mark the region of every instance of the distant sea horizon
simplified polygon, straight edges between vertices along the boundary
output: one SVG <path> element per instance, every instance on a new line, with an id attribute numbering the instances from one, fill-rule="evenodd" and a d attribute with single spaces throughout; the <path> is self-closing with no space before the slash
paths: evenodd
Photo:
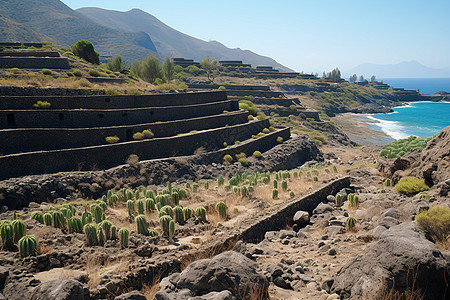
<path id="1" fill-rule="evenodd" d="M 387 84 L 393 87 L 398 88 L 402 88 L 410 90 L 416 90 L 418 89 L 421 94 L 431 95 L 438 92 L 442 91 L 450 93 L 450 78 L 381 78 L 376 81 L 382 81 Z"/>

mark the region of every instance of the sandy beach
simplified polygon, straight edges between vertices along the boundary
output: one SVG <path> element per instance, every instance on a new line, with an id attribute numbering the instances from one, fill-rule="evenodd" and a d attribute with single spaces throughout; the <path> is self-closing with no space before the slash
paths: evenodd
<path id="1" fill-rule="evenodd" d="M 332 118 L 332 120 L 353 142 L 364 145 L 376 145 L 381 146 L 386 144 L 394 140 L 394 139 L 382 131 L 380 130 L 376 130 L 372 124 L 375 124 L 377 121 L 369 119 L 362 115 L 351 113 L 343 113 L 345 114 L 340 114 Z"/>

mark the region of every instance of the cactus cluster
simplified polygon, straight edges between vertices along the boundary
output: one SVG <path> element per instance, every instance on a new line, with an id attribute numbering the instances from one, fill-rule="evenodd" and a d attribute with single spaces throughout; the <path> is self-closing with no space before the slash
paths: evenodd
<path id="1" fill-rule="evenodd" d="M 352 193 L 348 194 L 347 198 L 349 202 L 349 207 L 355 208 L 359 207 L 359 198 L 356 194 Z"/>
<path id="2" fill-rule="evenodd" d="M 42 224 L 44 224 L 44 220 L 42 212 L 38 211 L 37 212 L 33 212 L 31 216 L 31 219 L 33 219 Z"/>
<path id="3" fill-rule="evenodd" d="M 38 241 L 36 237 L 31 235 L 27 235 L 22 237 L 18 240 L 18 246 L 20 257 L 35 256 L 38 254 Z"/>
<path id="4" fill-rule="evenodd" d="M 83 231 L 83 227 L 82 220 L 74 216 L 67 220 L 68 228 L 69 233 L 82 233 Z"/>
<path id="5" fill-rule="evenodd" d="M 342 194 L 338 193 L 337 193 L 335 197 L 335 203 L 337 207 L 339 207 L 343 205 L 344 201 L 344 196 Z"/>
<path id="6" fill-rule="evenodd" d="M 225 219 L 227 215 L 227 206 L 223 201 L 219 201 L 216 205 L 215 208 L 218 213 L 219 217 L 223 219 Z"/>
<path id="7" fill-rule="evenodd" d="M 137 228 L 137 232 L 138 234 L 149 235 L 148 229 L 147 226 L 147 221 L 145 215 L 142 215 L 142 214 L 135 217 L 135 220 Z"/>
<path id="8" fill-rule="evenodd" d="M 199 207 L 195 210 L 195 214 L 202 222 L 206 222 L 206 210 L 203 206 Z"/>

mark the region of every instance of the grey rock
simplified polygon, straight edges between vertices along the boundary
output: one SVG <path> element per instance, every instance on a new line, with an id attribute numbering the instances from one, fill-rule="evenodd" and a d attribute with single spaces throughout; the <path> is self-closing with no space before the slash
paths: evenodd
<path id="1" fill-rule="evenodd" d="M 384 210 L 381 214 L 381 215 L 383 218 L 386 217 L 391 217 L 397 219 L 398 219 L 404 214 L 401 211 L 394 208 L 390 208 L 386 210 Z"/>
<path id="2" fill-rule="evenodd" d="M 332 256 L 335 255 L 336 255 L 337 251 L 336 253 L 336 249 L 332 248 L 330 250 L 329 248 L 328 254 Z"/>
<path id="3" fill-rule="evenodd" d="M 321 203 L 314 209 L 313 214 L 322 214 L 327 212 L 331 212 L 333 211 L 333 207 L 331 205 L 323 203 Z"/>
<path id="4" fill-rule="evenodd" d="M 56 280 L 43 283 L 37 286 L 34 290 L 31 297 L 32 300 L 80 300 L 84 299 L 83 285 L 79 282 L 73 279 L 68 279 L 64 280 Z"/>
<path id="5" fill-rule="evenodd" d="M 290 283 L 283 278 L 282 277 L 278 277 L 273 280 L 273 281 L 275 285 L 281 288 L 286 289 L 292 289 L 292 287 Z"/>
<path id="6" fill-rule="evenodd" d="M 345 227 L 341 226 L 329 226 L 326 228 L 328 236 L 334 236 L 336 235 L 345 233 Z"/>
<path id="7" fill-rule="evenodd" d="M 133 291 L 125 294 L 123 294 L 114 298 L 114 300 L 146 300 L 146 297 L 139 292 L 137 291 Z"/>
<path id="8" fill-rule="evenodd" d="M 380 225 L 376 227 L 372 230 L 372 236 L 378 239 L 381 235 L 381 234 L 387 230 L 387 228 L 383 226 Z"/>
<path id="9" fill-rule="evenodd" d="M 331 203 L 335 203 L 336 199 L 335 196 L 331 195 L 328 195 L 326 199 L 327 199 L 327 202 Z"/>
<path id="10" fill-rule="evenodd" d="M 367 247 L 362 255 L 358 256 L 341 269 L 336 276 L 331 290 L 345 298 L 356 299 L 366 299 L 377 293 L 386 281 L 391 286 L 395 281 L 395 288 L 402 290 L 412 285 L 411 277 L 415 276 L 415 286 L 423 292 L 426 299 L 443 299 L 448 289 L 446 282 L 450 276 L 450 252 L 438 250 L 433 243 L 426 239 L 424 233 L 418 229 L 416 222 L 408 222 L 393 227 L 381 234 L 380 239 Z"/>
<path id="11" fill-rule="evenodd" d="M 389 229 L 391 227 L 399 224 L 399 221 L 396 219 L 392 217 L 387 216 L 383 218 L 379 225 L 383 226 Z"/>
<path id="12" fill-rule="evenodd" d="M 190 297 L 189 300 L 232 300 L 233 298 L 233 296 L 231 292 L 227 290 L 220 292 L 211 292 L 205 295 L 193 297 Z"/>
<path id="13" fill-rule="evenodd" d="M 309 213 L 305 211 L 297 211 L 294 216 L 293 218 L 293 222 L 301 227 L 302 227 L 306 226 L 309 222 L 310 220 Z"/>
<path id="14" fill-rule="evenodd" d="M 9 271 L 6 267 L 2 266 L 0 266 L 0 292 L 5 287 L 5 283 L 9 275 Z"/>
<path id="15" fill-rule="evenodd" d="M 281 239 L 285 239 L 285 238 L 289 239 L 297 236 L 297 233 L 295 231 L 291 230 L 280 230 L 279 234 L 279 238 Z"/>

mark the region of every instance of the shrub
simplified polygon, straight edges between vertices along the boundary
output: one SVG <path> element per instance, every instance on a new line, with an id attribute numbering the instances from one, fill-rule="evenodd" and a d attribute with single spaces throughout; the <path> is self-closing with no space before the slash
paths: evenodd
<path id="1" fill-rule="evenodd" d="M 348 230 L 353 231 L 355 226 L 357 222 L 357 219 L 353 217 L 348 217 L 346 221 L 346 226 Z"/>
<path id="2" fill-rule="evenodd" d="M 38 241 L 36 237 L 34 236 L 23 236 L 18 242 L 19 253 L 21 257 L 34 256 L 36 256 L 38 252 Z"/>
<path id="3" fill-rule="evenodd" d="M 262 132 L 265 134 L 271 133 L 270 132 L 270 130 L 268 128 L 264 128 Z"/>
<path id="4" fill-rule="evenodd" d="M 34 105 L 33 103 L 33 108 L 38 109 L 46 109 L 50 108 L 51 105 L 52 104 L 46 101 L 42 101 L 38 100 Z"/>
<path id="5" fill-rule="evenodd" d="M 283 138 L 279 136 L 278 136 L 276 140 L 277 143 L 282 143 L 283 142 Z"/>
<path id="6" fill-rule="evenodd" d="M 148 139 L 150 139 L 154 137 L 154 136 L 153 132 L 149 129 L 145 130 L 142 132 L 143 138 Z"/>
<path id="7" fill-rule="evenodd" d="M 249 164 L 246 158 L 241 158 L 238 160 L 239 164 L 240 162 L 242 166 L 247 167 Z"/>
<path id="8" fill-rule="evenodd" d="M 41 69 L 43 70 L 41 71 L 43 75 L 52 75 L 53 73 L 51 70 L 47 69 L 43 68 L 45 69 Z"/>
<path id="9" fill-rule="evenodd" d="M 139 161 L 139 156 L 135 154 L 130 154 L 126 161 L 127 164 L 132 165 L 136 165 Z"/>
<path id="10" fill-rule="evenodd" d="M 94 47 L 92 43 L 88 41 L 84 40 L 80 40 L 70 47 L 73 54 L 85 60 L 94 64 L 99 64 L 100 62 L 99 57 L 99 53 L 98 52 L 94 50 Z"/>
<path id="11" fill-rule="evenodd" d="M 249 114 L 251 115 L 248 115 L 248 121 L 250 121 L 254 120 L 254 119 L 253 115 Z"/>
<path id="12" fill-rule="evenodd" d="M 221 86 L 217 89 L 220 91 L 224 91 L 227 89 L 223 86 Z"/>
<path id="13" fill-rule="evenodd" d="M 239 109 L 242 109 L 247 111 L 252 115 L 256 117 L 258 114 L 258 112 L 255 106 L 252 101 L 246 100 L 240 100 L 239 103 Z"/>
<path id="14" fill-rule="evenodd" d="M 415 136 L 411 136 L 405 139 L 400 139 L 392 142 L 384 146 L 380 152 L 380 156 L 388 158 L 396 158 L 400 157 L 409 152 L 416 151 L 420 151 L 425 148 L 428 142 L 432 137 L 424 139 L 419 138 Z"/>
<path id="15" fill-rule="evenodd" d="M 254 157 L 258 159 L 262 158 L 262 155 L 260 151 L 254 151 L 253 156 Z"/>
<path id="16" fill-rule="evenodd" d="M 276 129 L 272 126 L 270 126 L 269 129 L 270 132 L 274 132 Z"/>
<path id="17" fill-rule="evenodd" d="M 444 207 L 435 206 L 428 210 L 420 212 L 416 217 L 416 220 L 420 228 L 435 242 L 443 242 L 447 240 L 450 234 L 450 208 Z"/>
<path id="18" fill-rule="evenodd" d="M 90 76 L 94 77 L 98 77 L 100 76 L 100 72 L 94 69 L 89 69 L 88 72 Z"/>
<path id="19" fill-rule="evenodd" d="M 228 154 L 224 156 L 223 159 L 223 163 L 224 165 L 228 165 L 231 164 L 231 163 L 233 160 L 232 156 Z"/>
<path id="20" fill-rule="evenodd" d="M 143 134 L 141 132 L 137 132 L 133 135 L 133 139 L 136 140 L 143 140 L 144 138 Z"/>
<path id="21" fill-rule="evenodd" d="M 23 72 L 18 68 L 9 68 L 11 69 L 7 69 L 7 73 L 14 74 L 20 74 Z"/>
<path id="22" fill-rule="evenodd" d="M 120 95 L 120 92 L 113 88 L 109 87 L 105 90 L 106 95 Z"/>
<path id="23" fill-rule="evenodd" d="M 115 136 L 109 136 L 105 138 L 106 143 L 110 144 L 114 144 L 118 142 L 120 139 L 119 137 Z"/>
<path id="24" fill-rule="evenodd" d="M 81 77 L 82 75 L 81 71 L 77 69 L 75 69 L 72 73 L 73 75 L 77 77 Z"/>
<path id="25" fill-rule="evenodd" d="M 407 195 L 413 195 L 423 191 L 425 191 L 429 189 L 429 187 L 425 184 L 424 179 L 420 179 L 415 177 L 403 177 L 395 186 L 395 188 L 399 193 Z"/>
<path id="26" fill-rule="evenodd" d="M 383 185 L 387 187 L 389 187 L 391 185 L 391 181 L 388 177 L 384 182 Z"/>

